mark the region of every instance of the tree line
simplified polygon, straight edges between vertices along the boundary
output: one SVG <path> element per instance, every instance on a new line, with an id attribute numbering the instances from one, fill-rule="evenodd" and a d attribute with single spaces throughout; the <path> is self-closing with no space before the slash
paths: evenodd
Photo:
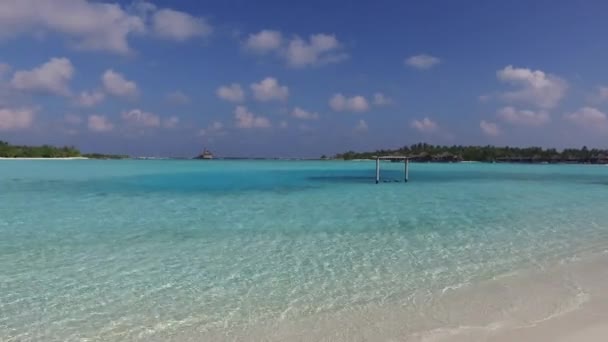
<path id="1" fill-rule="evenodd" d="M 0 141 L 0 157 L 7 158 L 57 158 L 80 157 L 81 155 L 79 150 L 71 146 L 59 147 L 49 146 L 51 145 L 34 146 L 12 145 L 4 141 Z"/>
<path id="2" fill-rule="evenodd" d="M 72 146 L 56 147 L 48 145 L 36 146 L 12 145 L 5 141 L 0 140 L 0 158 L 65 158 L 84 157 L 94 159 L 121 159 L 128 158 L 128 156 L 122 155 L 111 155 L 95 153 L 89 154 L 83 154 L 76 148 Z"/>
<path id="3" fill-rule="evenodd" d="M 502 147 L 492 146 L 469 146 L 455 145 L 449 146 L 433 145 L 425 143 L 418 143 L 410 146 L 405 146 L 395 149 L 386 149 L 369 152 L 358 152 L 350 151 L 335 155 L 336 159 L 350 160 L 355 159 L 372 159 L 376 156 L 407 156 L 419 161 L 442 161 L 447 162 L 468 161 L 491 162 L 528 162 L 533 163 L 538 162 L 559 163 L 563 162 L 582 163 L 608 163 L 608 150 L 590 149 L 584 146 L 580 149 L 570 148 L 559 151 L 555 148 L 529 147 L 512 147 L 506 146 Z"/>

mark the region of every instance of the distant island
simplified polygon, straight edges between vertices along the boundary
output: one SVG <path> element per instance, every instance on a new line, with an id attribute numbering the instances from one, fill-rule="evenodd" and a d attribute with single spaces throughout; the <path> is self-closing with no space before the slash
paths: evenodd
<path id="1" fill-rule="evenodd" d="M 488 162 L 523 163 L 562 163 L 585 164 L 608 164 L 608 150 L 594 148 L 590 149 L 584 146 L 580 149 L 570 148 L 559 151 L 554 148 L 529 147 L 521 148 L 517 147 L 475 146 L 465 146 L 459 145 L 447 146 L 433 145 L 425 143 L 420 143 L 395 149 L 378 150 L 367 152 L 358 152 L 350 151 L 338 154 L 330 158 L 323 155 L 320 159 L 324 160 L 337 159 L 345 160 L 368 159 L 373 159 L 377 156 L 408 156 L 412 161 L 423 162 L 460 162 L 465 161 Z M 0 158 L 77 158 L 100 159 L 129 159 L 129 155 L 124 155 L 93 153 L 83 154 L 76 148 L 72 146 L 56 147 L 48 145 L 36 146 L 12 145 L 7 142 L 0 140 Z M 193 159 L 214 159 L 215 157 L 210 151 L 205 149 L 201 154 Z M 228 159 L 278 159 L 276 158 L 223 158 Z"/>
<path id="2" fill-rule="evenodd" d="M 36 146 L 12 145 L 7 142 L 0 140 L 0 158 L 77 158 L 102 159 L 125 159 L 130 157 L 123 155 L 117 155 L 93 153 L 94 154 L 82 154 L 79 150 L 74 147 L 69 146 L 61 147 L 56 147 L 48 145 Z"/>
<path id="3" fill-rule="evenodd" d="M 424 143 L 420 143 L 391 150 L 378 150 L 371 152 L 358 152 L 350 151 L 336 155 L 334 159 L 352 160 L 357 159 L 372 159 L 376 156 L 408 156 L 412 161 L 427 162 L 457 162 L 466 161 L 489 162 L 528 163 L 569 163 L 592 164 L 608 164 L 608 150 L 594 149 L 589 149 L 585 146 L 580 149 L 569 148 L 559 151 L 554 148 L 545 149 L 540 147 L 532 147 L 520 148 L 516 147 L 474 146 L 463 146 L 459 145 L 447 146 L 432 145 Z"/>
<path id="4" fill-rule="evenodd" d="M 82 156 L 89 159 L 130 159 L 130 156 L 126 155 L 107 154 L 93 153 L 89 153 L 87 154 L 83 154 Z"/>

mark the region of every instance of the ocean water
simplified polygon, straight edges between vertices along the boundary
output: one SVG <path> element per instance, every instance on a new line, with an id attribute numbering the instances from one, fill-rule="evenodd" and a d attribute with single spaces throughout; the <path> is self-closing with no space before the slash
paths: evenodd
<path id="1" fill-rule="evenodd" d="M 347 317 L 361 316 L 369 328 L 398 308 L 408 315 L 392 317 L 406 335 L 450 323 L 436 311 L 442 295 L 526 270 L 541 271 L 588 254 L 605 253 L 608 240 L 608 167 L 583 165 L 410 164 L 410 183 L 397 182 L 403 177 L 403 164 L 382 163 L 382 176 L 391 183 L 374 184 L 374 162 L 310 161 L 98 161 L 92 160 L 50 161 L 0 160 L 0 341 L 97 341 L 272 340 L 273 329 L 260 327 L 303 327 L 296 339 L 305 340 L 314 333 L 302 322 L 325 322 L 324 332 L 313 332 L 328 340 L 339 340 Z M 464 301 L 471 311 L 488 306 L 474 301 Z M 359 336 L 356 327 L 349 326 L 351 336 Z"/>

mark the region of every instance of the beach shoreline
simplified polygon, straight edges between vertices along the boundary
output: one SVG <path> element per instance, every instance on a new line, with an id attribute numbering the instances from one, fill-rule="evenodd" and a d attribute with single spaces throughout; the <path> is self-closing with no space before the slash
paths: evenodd
<path id="1" fill-rule="evenodd" d="M 520 341 L 539 342 L 598 342 L 605 341 L 608 334 L 608 294 L 608 273 L 605 269 L 608 264 L 608 256 L 605 251 L 601 256 L 587 264 L 583 263 L 574 267 L 568 266 L 563 270 L 578 287 L 585 298 L 579 302 L 577 306 L 564 311 L 527 324 L 517 326 L 501 325 L 488 326 L 481 328 L 465 328 L 457 329 L 432 336 L 419 340 L 423 342 L 462 342 L 477 341 L 500 342 Z"/>
<path id="2" fill-rule="evenodd" d="M 222 328 L 203 332 L 188 329 L 174 335 L 150 336 L 150 341 L 192 341 L 201 340 L 228 341 L 352 341 L 356 340 L 375 341 L 450 342 L 507 342 L 511 341 L 534 342 L 600 342 L 608 335 L 608 278 L 608 252 L 601 252 L 563 264 L 558 264 L 547 270 L 526 270 L 469 286 L 446 288 L 438 300 L 428 303 L 428 294 L 420 293 L 413 298 L 408 298 L 408 303 L 394 303 L 386 305 L 365 305 L 340 312 L 319 314 L 294 321 L 286 320 L 234 330 Z"/>

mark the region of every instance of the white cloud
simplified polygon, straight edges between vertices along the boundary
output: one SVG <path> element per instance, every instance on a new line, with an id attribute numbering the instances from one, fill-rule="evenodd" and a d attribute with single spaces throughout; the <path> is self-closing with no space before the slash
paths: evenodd
<path id="1" fill-rule="evenodd" d="M 438 58 L 430 55 L 424 54 L 412 56 L 404 60 L 406 65 L 421 70 L 427 70 L 437 65 L 442 61 Z"/>
<path id="2" fill-rule="evenodd" d="M 575 112 L 565 115 L 565 119 L 575 124 L 586 128 L 595 129 L 608 129 L 608 116 L 604 113 L 597 109 L 592 107 L 584 107 Z"/>
<path id="3" fill-rule="evenodd" d="M 503 93 L 502 96 L 505 100 L 512 102 L 520 102 L 532 104 L 545 109 L 549 109 L 555 107 L 563 97 L 568 87 L 567 82 L 554 75 L 544 73 L 543 71 L 524 68 L 515 68 L 510 65 L 502 69 L 497 71 L 497 76 L 500 81 L 520 87 L 518 90 L 510 91 Z"/>
<path id="4" fill-rule="evenodd" d="M 341 45 L 334 35 L 320 34 L 316 34 L 310 36 L 308 41 L 304 40 L 299 37 L 295 37 L 288 43 L 285 54 L 288 65 L 298 68 L 300 67 L 321 65 L 340 62 L 348 58 L 348 54 L 340 52 Z"/>
<path id="5" fill-rule="evenodd" d="M 367 132 L 368 130 L 368 124 L 363 120 L 359 120 L 357 124 L 354 129 L 355 132 L 361 132 L 359 133 Z"/>
<path id="6" fill-rule="evenodd" d="M 132 50 L 129 43 L 129 39 L 134 36 L 145 36 L 148 32 L 152 32 L 154 37 L 179 41 L 183 41 L 196 37 L 202 37 L 210 35 L 213 29 L 203 18 L 195 17 L 187 13 L 169 9 L 159 9 L 154 5 L 146 1 L 138 1 L 133 4 L 125 6 L 116 3 L 82 0 L 2 0 L 0 4 L 0 40 L 11 38 L 24 34 L 38 35 L 47 33 L 58 34 L 65 37 L 72 47 L 82 50 L 103 51 L 124 55 L 130 54 Z"/>
<path id="7" fill-rule="evenodd" d="M 411 127 L 412 127 L 421 132 L 427 133 L 431 133 L 437 131 L 439 127 L 437 123 L 429 118 L 427 117 L 426 117 L 421 120 L 416 119 L 411 122 Z"/>
<path id="8" fill-rule="evenodd" d="M 494 137 L 500 135 L 500 129 L 497 123 L 489 122 L 484 120 L 480 120 L 480 128 L 485 135 Z"/>
<path id="9" fill-rule="evenodd" d="M 250 34 L 248 38 L 244 44 L 246 49 L 254 52 L 262 54 L 270 52 L 280 50 L 283 40 L 281 32 L 273 30 L 263 30 L 256 34 Z"/>
<path id="10" fill-rule="evenodd" d="M 236 126 L 239 128 L 243 128 L 247 129 L 252 128 L 269 128 L 271 125 L 270 121 L 265 117 L 260 116 L 256 116 L 245 107 L 243 106 L 237 106 L 234 112 L 236 121 Z"/>
<path id="11" fill-rule="evenodd" d="M 2 0 L 0 4 L 0 38 L 10 38 L 25 33 L 51 32 L 66 35 L 76 48 L 87 50 L 102 50 L 122 54 L 126 54 L 130 52 L 128 37 L 135 34 L 141 34 L 145 32 L 145 24 L 141 18 L 130 14 L 118 4 L 81 0 Z"/>
<path id="12" fill-rule="evenodd" d="M 192 38 L 208 36 L 212 33 L 213 29 L 203 18 L 197 18 L 186 13 L 170 9 L 162 9 L 155 12 L 152 17 L 152 23 L 155 34 L 160 38 L 178 41 L 184 41 Z"/>
<path id="13" fill-rule="evenodd" d="M 231 102 L 242 102 L 245 98 L 245 94 L 240 84 L 236 83 L 231 84 L 226 86 L 222 86 L 217 89 L 216 94 L 220 99 Z"/>
<path id="14" fill-rule="evenodd" d="M 342 44 L 338 40 L 335 35 L 319 33 L 311 35 L 306 39 L 296 36 L 290 39 L 284 39 L 281 32 L 273 30 L 263 30 L 255 34 L 251 34 L 244 43 L 245 50 L 260 54 L 274 53 L 278 57 L 284 60 L 288 66 L 296 68 L 301 68 L 309 66 L 318 66 L 333 63 L 341 62 L 349 57 L 347 53 L 343 52 Z"/>
<path id="15" fill-rule="evenodd" d="M 16 109 L 4 108 L 0 108 L 0 131 L 4 131 L 24 129 L 29 128 L 33 123 L 35 115 L 35 110 L 30 108 L 20 108 Z"/>
<path id="16" fill-rule="evenodd" d="M 287 86 L 281 86 L 276 78 L 268 77 L 258 83 L 254 83 L 250 85 L 253 92 L 254 98 L 260 101 L 267 102 L 265 101 L 278 100 L 283 101 L 287 100 L 289 95 L 289 91 Z"/>
<path id="17" fill-rule="evenodd" d="M 190 97 L 181 91 L 177 90 L 167 94 L 166 96 L 166 100 L 170 103 L 178 105 L 186 105 L 190 103 L 191 101 Z"/>
<path id="18" fill-rule="evenodd" d="M 53 58 L 42 65 L 31 70 L 15 72 L 11 81 L 11 86 L 16 89 L 25 91 L 50 94 L 64 96 L 70 96 L 69 83 L 74 74 L 74 67 L 68 58 Z"/>
<path id="19" fill-rule="evenodd" d="M 211 137 L 224 135 L 225 134 L 224 129 L 223 131 L 224 126 L 221 122 L 217 121 L 215 121 L 205 128 L 200 130 L 199 133 L 200 136 L 206 136 Z"/>
<path id="20" fill-rule="evenodd" d="M 507 122 L 513 124 L 517 125 L 532 126 L 540 126 L 545 124 L 550 121 L 550 117 L 548 112 L 544 110 L 535 111 L 531 110 L 519 110 L 512 107 L 508 106 L 503 108 L 498 111 L 498 117 Z"/>
<path id="21" fill-rule="evenodd" d="M 93 107 L 104 101 L 105 97 L 104 93 L 98 90 L 89 92 L 85 91 L 81 92 L 79 95 L 74 98 L 74 103 L 79 106 L 88 108 Z"/>
<path id="22" fill-rule="evenodd" d="M 282 129 L 286 129 L 288 126 L 288 125 L 287 121 L 284 120 L 279 123 L 279 127 Z"/>
<path id="23" fill-rule="evenodd" d="M 123 112 L 122 115 L 123 120 L 133 125 L 143 127 L 159 127 L 161 123 L 161 120 L 159 116 L 153 113 L 145 112 L 139 109 L 134 109 L 132 110 Z"/>
<path id="24" fill-rule="evenodd" d="M 102 76 L 102 83 L 106 92 L 112 95 L 119 97 L 130 98 L 134 98 L 138 96 L 139 92 L 137 85 L 134 81 L 127 80 L 123 75 L 109 68 Z"/>
<path id="25" fill-rule="evenodd" d="M 608 101 L 608 87 L 606 86 L 598 86 L 595 93 L 590 96 L 590 100 L 593 102 L 598 103 L 602 103 L 606 101 Z"/>
<path id="26" fill-rule="evenodd" d="M 158 9 L 157 6 L 152 3 L 148 2 L 148 0 L 133 0 L 130 5 L 129 8 L 130 12 L 133 12 L 133 14 L 136 14 L 141 17 L 147 19 L 150 14 L 152 14 Z"/>
<path id="27" fill-rule="evenodd" d="M 378 92 L 379 93 L 375 93 L 373 97 L 373 104 L 377 106 L 384 106 L 392 104 L 393 100 L 382 93 Z"/>
<path id="28" fill-rule="evenodd" d="M 333 95 L 329 102 L 330 107 L 335 111 L 339 112 L 343 111 L 358 112 L 364 112 L 369 110 L 370 106 L 366 98 L 362 96 L 358 95 L 349 98 L 339 93 Z"/>
<path id="29" fill-rule="evenodd" d="M 108 132 L 113 130 L 114 126 L 105 116 L 101 115 L 92 115 L 88 117 L 88 126 L 89 130 L 96 132 Z"/>
<path id="30" fill-rule="evenodd" d="M 172 116 L 164 120 L 163 121 L 162 126 L 165 128 L 171 129 L 177 127 L 180 121 L 179 117 L 175 116 Z"/>
<path id="31" fill-rule="evenodd" d="M 319 114 L 315 112 L 310 112 L 303 109 L 299 107 L 295 107 L 292 111 L 291 114 L 293 117 L 304 120 L 315 120 L 319 118 Z"/>

